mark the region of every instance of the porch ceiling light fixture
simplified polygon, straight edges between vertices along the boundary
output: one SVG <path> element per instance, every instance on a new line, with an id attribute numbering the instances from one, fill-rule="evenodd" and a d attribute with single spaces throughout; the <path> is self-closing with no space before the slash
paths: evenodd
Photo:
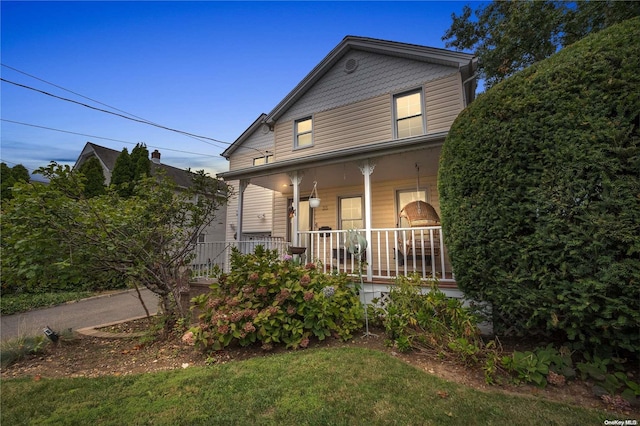
<path id="1" fill-rule="evenodd" d="M 314 181 L 314 185 L 311 193 L 309 199 L 309 206 L 312 208 L 316 208 L 320 206 L 320 201 L 322 200 L 318 197 L 317 186 L 317 181 Z"/>

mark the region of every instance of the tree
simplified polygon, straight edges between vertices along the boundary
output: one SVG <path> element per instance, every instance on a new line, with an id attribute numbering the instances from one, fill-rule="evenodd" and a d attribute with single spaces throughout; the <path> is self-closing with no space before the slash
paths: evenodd
<path id="1" fill-rule="evenodd" d="M 640 2 L 615 1 L 611 0 L 599 1 L 562 2 L 545 0 L 546 1 L 496 1 L 482 6 L 474 12 L 469 6 L 465 6 L 460 16 L 452 15 L 452 24 L 442 38 L 446 42 L 446 46 L 461 50 L 472 50 L 480 60 L 480 76 L 485 79 L 485 86 L 490 87 L 528 66 L 550 56 L 561 48 L 573 43 L 590 33 L 598 31 L 614 24 L 640 15 Z"/>
<path id="2" fill-rule="evenodd" d="M 124 282 L 114 273 L 103 269 L 100 264 L 93 263 L 89 254 L 93 248 L 72 239 L 75 235 L 64 230 L 76 227 L 75 219 L 78 215 L 78 201 L 68 196 L 69 192 L 59 179 L 55 179 L 47 185 L 36 182 L 32 184 L 21 182 L 16 183 L 13 189 L 13 198 L 3 203 L 0 219 L 0 242 L 2 251 L 1 268 L 2 293 L 33 293 L 88 290 L 99 290 L 123 287 Z M 79 178 L 74 184 L 79 196 L 83 193 L 84 182 Z M 70 167 L 66 166 L 63 173 L 71 173 Z"/>
<path id="3" fill-rule="evenodd" d="M 131 153 L 131 166 L 133 170 L 133 180 L 134 182 L 146 176 L 151 176 L 151 162 L 149 159 L 149 153 L 147 149 L 145 144 L 137 144 L 134 148 Z"/>
<path id="4" fill-rule="evenodd" d="M 498 84 L 480 96 L 455 121 L 443 146 L 438 179 L 444 235 L 459 286 L 469 298 L 488 303 L 492 309 L 494 328 L 497 333 L 541 334 L 579 343 L 587 347 L 640 354 L 640 127 L 640 77 L 637 66 L 640 55 L 640 18 L 634 18 L 591 35 Z"/>
<path id="5" fill-rule="evenodd" d="M 29 181 L 30 183 L 30 174 L 27 168 L 22 165 L 23 164 L 16 164 L 12 169 L 12 173 L 13 177 L 16 182 L 19 181 L 28 183 Z"/>
<path id="6" fill-rule="evenodd" d="M 12 217 L 23 218 L 33 209 L 23 210 L 23 206 L 45 206 L 43 210 L 52 211 L 45 224 L 41 223 L 34 232 L 40 232 L 43 227 L 54 235 L 55 241 L 63 241 L 71 254 L 82 253 L 85 264 L 125 277 L 130 283 L 147 287 L 161 298 L 164 312 L 170 318 L 187 317 L 181 302 L 184 292 L 188 290 L 190 277 L 188 267 L 193 255 L 197 237 L 215 218 L 216 211 L 227 201 L 229 194 L 218 180 L 210 178 L 203 172 L 193 173 L 193 184 L 189 190 L 179 190 L 172 181 L 162 176 L 146 177 L 139 180 L 129 198 L 121 197 L 113 187 L 104 195 L 86 199 L 83 190 L 86 180 L 82 174 L 74 172 L 53 162 L 48 167 L 38 170 L 51 181 L 49 186 L 25 195 L 19 203 L 12 203 Z M 20 231 L 28 234 L 31 230 L 23 227 Z M 22 260 L 29 264 L 28 257 Z"/>
<path id="7" fill-rule="evenodd" d="M 122 197 L 129 197 L 132 193 L 132 183 L 134 179 L 134 170 L 131 163 L 131 158 L 127 149 L 128 148 L 123 148 L 123 149 L 117 158 L 112 173 L 110 185 L 114 187 Z"/>
<path id="8" fill-rule="evenodd" d="M 0 175 L 1 195 L 1 199 L 3 200 L 12 199 L 12 189 L 15 183 L 15 180 L 11 169 L 6 163 L 2 162 L 0 165 Z"/>
<path id="9" fill-rule="evenodd" d="M 1 193 L 0 198 L 4 200 L 12 198 L 12 189 L 16 182 L 30 182 L 30 175 L 28 170 L 21 164 L 16 164 L 13 168 L 9 168 L 7 164 L 3 162 L 0 165 L 0 177 Z"/>
<path id="10" fill-rule="evenodd" d="M 106 192 L 105 179 L 100 161 L 95 157 L 93 157 L 88 160 L 79 168 L 79 172 L 85 176 L 86 180 L 84 187 L 84 196 L 89 198 L 102 195 Z"/>
<path id="11" fill-rule="evenodd" d="M 125 147 L 116 160 L 112 174 L 111 183 L 122 197 L 129 197 L 133 195 L 136 184 L 143 178 L 151 175 L 151 163 L 146 145 L 142 144 L 136 144 L 130 155 Z"/>

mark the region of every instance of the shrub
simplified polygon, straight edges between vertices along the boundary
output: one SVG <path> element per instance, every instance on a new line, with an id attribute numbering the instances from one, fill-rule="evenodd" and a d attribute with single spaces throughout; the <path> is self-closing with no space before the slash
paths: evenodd
<path id="1" fill-rule="evenodd" d="M 437 286 L 437 282 L 432 281 L 430 291 L 426 294 L 421 294 L 420 279 L 418 275 L 409 277 L 401 276 L 397 278 L 395 286 L 391 288 L 388 299 L 384 306 L 377 308 L 374 314 L 384 327 L 390 343 L 397 347 L 401 351 L 407 351 L 413 349 L 423 349 L 439 351 L 448 351 L 464 362 L 477 362 L 482 343 L 475 316 L 457 299 L 447 297 Z"/>
<path id="2" fill-rule="evenodd" d="M 560 337 L 561 341 L 576 342 L 579 350 L 607 347 L 619 352 L 640 353 L 640 144 L 640 74 L 637 66 L 640 55 L 640 18 L 635 18 L 592 35 L 493 87 L 462 112 L 453 125 L 443 147 L 439 175 L 439 187 L 444 235 L 459 286 L 469 298 L 490 303 L 492 307 L 494 329 L 498 334 L 541 335 Z"/>
<path id="3" fill-rule="evenodd" d="M 284 343 L 287 348 L 307 347 L 312 336 L 321 340 L 333 334 L 345 340 L 351 338 L 354 331 L 362 327 L 363 308 L 353 288 L 349 287 L 346 275 L 325 275 L 314 264 L 298 265 L 290 260 L 279 260 L 277 251 L 266 250 L 259 245 L 253 254 L 244 255 L 234 248 L 231 257 L 231 273 L 219 275 L 216 285 L 212 284 L 210 293 L 195 298 L 194 302 L 203 312 L 199 317 L 199 324 L 193 331 L 196 344 L 205 349 L 219 350 L 235 342 L 244 346 L 260 341 L 266 350 L 275 344 Z"/>

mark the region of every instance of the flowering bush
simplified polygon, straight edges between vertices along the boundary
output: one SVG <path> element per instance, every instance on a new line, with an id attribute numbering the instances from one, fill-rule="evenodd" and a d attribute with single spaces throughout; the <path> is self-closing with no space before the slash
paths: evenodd
<path id="1" fill-rule="evenodd" d="M 265 349 L 271 348 L 273 344 L 284 343 L 287 348 L 306 347 L 313 336 L 321 340 L 332 334 L 345 340 L 351 338 L 354 331 L 362 327 L 363 308 L 354 290 L 347 285 L 347 277 L 343 275 L 327 275 L 319 271 L 312 262 L 303 266 L 295 264 L 290 258 L 279 259 L 276 251 L 271 251 L 258 246 L 253 254 L 244 255 L 234 248 L 231 257 L 231 273 L 220 274 L 216 283 L 212 285 L 210 293 L 196 297 L 193 301 L 203 312 L 199 317 L 199 325 L 192 330 L 196 344 L 205 349 L 219 350 L 234 342 L 244 346 L 260 341 Z"/>

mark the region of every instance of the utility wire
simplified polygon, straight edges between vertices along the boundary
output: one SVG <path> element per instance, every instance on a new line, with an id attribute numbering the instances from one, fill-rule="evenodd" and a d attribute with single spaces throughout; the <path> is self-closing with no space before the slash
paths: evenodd
<path id="1" fill-rule="evenodd" d="M 107 107 L 113 110 L 121 112 L 129 116 L 142 120 L 148 124 L 156 126 L 160 126 L 160 125 L 144 118 L 125 111 L 104 103 L 92 98 L 88 97 L 76 92 L 33 75 L 26 72 L 2 63 L 0 63 L 2 66 L 27 76 L 45 83 L 78 96 L 96 103 Z M 208 143 L 198 137 L 187 135 L 189 137 L 199 141 Z"/>
<path id="2" fill-rule="evenodd" d="M 207 144 L 221 148 L 227 148 L 217 145 L 218 144 L 231 145 L 231 143 L 212 138 L 191 133 L 175 129 L 128 116 L 92 106 L 84 103 L 52 94 L 48 92 L 25 85 L 8 80 L 4 78 L 0 78 L 1 81 L 20 87 L 34 91 L 51 97 L 72 103 L 91 109 L 109 114 L 140 123 L 146 124 L 166 130 L 185 135 L 201 139 L 207 139 L 202 141 Z M 208 142 L 205 140 L 216 142 L 214 143 Z"/>
<path id="3" fill-rule="evenodd" d="M 71 134 L 93 138 L 112 141 L 122 143 L 133 145 L 137 144 L 132 142 L 110 138 L 109 138 L 86 134 L 64 130 L 43 126 L 27 123 L 6 119 L 0 117 L 0 120 L 6 122 L 26 126 L 54 131 Z M 220 157 L 217 155 L 205 154 L 186 151 L 173 149 L 150 145 L 144 145 L 148 146 L 146 147 L 159 149 L 165 151 L 170 151 L 195 155 L 216 158 Z"/>
<path id="4" fill-rule="evenodd" d="M 0 65 L 9 69 L 45 83 L 80 97 L 91 101 L 109 108 L 123 113 L 128 115 L 145 121 L 149 123 L 153 123 L 151 121 L 135 115 L 126 111 L 122 110 L 99 101 L 58 85 L 50 82 L 38 77 L 18 69 L 10 66 L 0 62 Z"/>

